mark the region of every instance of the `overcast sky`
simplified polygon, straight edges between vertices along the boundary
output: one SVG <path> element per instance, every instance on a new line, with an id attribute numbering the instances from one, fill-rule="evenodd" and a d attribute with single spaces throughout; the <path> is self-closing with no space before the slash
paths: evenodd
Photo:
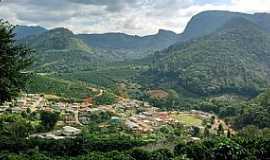
<path id="1" fill-rule="evenodd" d="M 249 13 L 260 12 L 270 12 L 270 0 L 4 0 L 0 5 L 0 17 L 11 22 L 12 24 L 29 25 L 39 25 L 50 29 L 56 27 L 66 27 L 76 33 L 93 33 L 116 32 L 122 32 L 130 34 L 146 35 L 156 33 L 160 29 L 165 29 L 174 31 L 178 33 L 182 32 L 190 18 L 195 14 L 205 10 L 225 10 L 245 12 Z"/>

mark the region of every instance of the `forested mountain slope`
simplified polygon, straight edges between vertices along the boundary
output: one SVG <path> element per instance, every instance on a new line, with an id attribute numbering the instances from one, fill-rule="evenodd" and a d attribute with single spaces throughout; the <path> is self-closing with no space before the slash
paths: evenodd
<path id="1" fill-rule="evenodd" d="M 144 37 L 134 35 L 134 36 L 122 33 L 115 33 L 95 34 L 79 34 L 78 37 L 84 41 L 84 42 L 97 48 L 121 49 L 153 49 L 155 50 L 164 49 L 175 43 L 177 41 L 178 35 L 175 33 L 171 31 L 161 30 L 156 34 L 147 36 L 142 36 Z"/>
<path id="2" fill-rule="evenodd" d="M 153 70 L 154 74 L 159 75 L 161 80 L 165 76 L 174 77 L 170 79 L 178 82 L 177 83 L 192 92 L 201 95 L 206 95 L 226 93 L 238 93 L 242 95 L 247 95 L 252 96 L 257 94 L 262 89 L 269 86 L 269 77 L 270 45 L 270 35 L 257 25 L 244 18 L 234 18 L 226 23 L 214 33 L 204 37 L 182 44 L 175 45 L 163 51 L 156 54 L 153 61 Z"/>
<path id="3" fill-rule="evenodd" d="M 99 55 L 95 53 L 95 50 L 87 45 L 82 41 L 75 36 L 72 32 L 67 29 L 63 28 L 56 28 L 58 29 L 51 30 L 38 35 L 31 36 L 21 40 L 21 43 L 25 43 L 31 47 L 36 50 L 35 58 L 36 62 L 34 65 L 34 69 L 44 72 L 45 71 L 51 72 L 52 71 L 56 72 L 60 71 L 60 72 L 83 69 L 89 67 L 89 64 L 95 64 L 102 61 L 106 62 L 106 59 L 102 59 Z"/>
<path id="4" fill-rule="evenodd" d="M 28 26 L 16 25 L 15 28 L 14 32 L 16 33 L 16 37 L 14 37 L 18 40 L 19 39 L 26 38 L 28 36 L 37 35 L 43 33 L 47 31 L 48 30 L 44 28 L 39 26 Z"/>
<path id="5" fill-rule="evenodd" d="M 258 25 L 264 29 L 264 30 L 269 32 L 270 30 L 270 14 L 266 13 L 261 13 L 249 14 L 237 12 L 223 11 L 204 11 L 192 17 L 192 18 L 188 23 L 183 33 L 180 38 L 180 40 L 188 40 L 196 38 L 207 35 L 214 32 L 219 28 L 223 26 L 225 23 L 234 18 L 244 18 Z"/>
<path id="6" fill-rule="evenodd" d="M 169 31 L 160 30 L 158 34 L 144 37 L 132 36 L 120 33 L 113 33 L 94 35 L 76 35 L 66 28 L 58 28 L 37 34 L 31 33 L 27 33 L 30 35 L 20 39 L 20 43 L 26 44 L 37 51 L 35 56 L 37 61 L 33 69 L 44 72 L 62 72 L 80 70 L 88 70 L 107 63 L 123 61 L 142 58 L 153 53 L 157 50 L 165 48 L 172 44 L 176 41 L 177 34 Z M 24 37 L 18 31 L 18 37 Z"/>

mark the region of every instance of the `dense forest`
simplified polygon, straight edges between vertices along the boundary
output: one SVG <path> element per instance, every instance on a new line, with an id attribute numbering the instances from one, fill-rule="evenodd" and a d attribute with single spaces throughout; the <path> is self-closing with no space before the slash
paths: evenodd
<path id="1" fill-rule="evenodd" d="M 177 44 L 164 51 L 158 53 L 154 56 L 152 72 L 160 77 L 168 78 L 168 81 L 176 82 L 177 85 L 180 85 L 192 92 L 201 95 L 209 95 L 225 93 L 236 93 L 245 96 L 253 97 L 269 86 L 268 64 L 269 58 L 268 54 L 270 37 L 268 33 L 263 31 L 260 27 L 245 19 L 241 18 L 237 18 L 229 21 L 221 28 L 214 33 L 204 37 L 182 44 Z"/>

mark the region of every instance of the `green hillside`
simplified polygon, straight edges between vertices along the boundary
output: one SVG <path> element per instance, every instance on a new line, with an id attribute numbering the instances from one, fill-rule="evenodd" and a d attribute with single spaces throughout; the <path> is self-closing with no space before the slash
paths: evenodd
<path id="1" fill-rule="evenodd" d="M 182 44 L 175 45 L 164 51 L 156 54 L 153 61 L 153 71 L 155 75 L 159 75 L 159 80 L 171 81 L 175 81 L 176 85 L 180 85 L 192 92 L 201 95 L 206 95 L 228 93 L 237 93 L 242 95 L 251 96 L 257 95 L 261 90 L 269 85 L 269 77 L 270 43 L 270 35 L 248 20 L 241 18 L 237 18 L 231 20 L 216 32 L 208 36 Z"/>
<path id="2" fill-rule="evenodd" d="M 38 35 L 43 33 L 47 31 L 45 28 L 38 26 L 28 26 L 16 25 L 14 29 L 14 33 L 16 33 L 15 38 L 17 40 L 24 38 L 28 37 L 26 36 Z"/>
<path id="3" fill-rule="evenodd" d="M 57 28 L 41 34 L 28 37 L 24 39 L 20 40 L 20 43 L 25 43 L 36 51 L 34 58 L 35 62 L 33 66 L 33 70 L 40 72 L 71 72 L 81 70 L 90 70 L 95 69 L 99 65 L 101 65 L 107 62 L 110 62 L 116 59 L 119 59 L 119 56 L 101 49 L 99 50 L 93 48 L 89 46 L 75 36 L 72 32 L 67 29 L 63 28 Z"/>
<path id="4" fill-rule="evenodd" d="M 26 91 L 29 93 L 39 93 L 43 94 L 56 95 L 63 98 L 76 100 L 80 100 L 88 96 L 92 96 L 96 94 L 89 89 L 88 88 L 89 86 L 84 83 L 80 82 L 70 81 L 64 80 L 51 76 L 37 75 L 33 75 L 30 82 L 28 83 L 26 87 Z"/>
<path id="5" fill-rule="evenodd" d="M 85 44 L 79 39 L 77 39 L 73 33 L 67 29 L 63 28 L 58 28 L 54 29 L 39 35 L 30 37 L 25 40 L 34 48 L 41 50 L 70 50 L 75 48 L 75 49 L 87 52 L 91 53 L 89 52 L 93 51 Z"/>
<path id="6" fill-rule="evenodd" d="M 123 62 L 127 60 L 138 59 L 145 57 L 146 55 L 153 54 L 155 50 L 147 49 L 139 49 L 139 47 L 131 49 L 125 47 L 115 48 L 101 48 L 97 47 L 99 42 L 95 37 L 89 41 L 82 39 L 77 35 L 73 34 L 70 30 L 63 28 L 57 28 L 43 33 L 38 35 L 29 36 L 25 38 L 20 40 L 20 43 L 28 45 L 36 51 L 34 58 L 35 62 L 33 66 L 33 70 L 40 72 L 62 72 L 89 71 L 94 70 L 98 67 L 105 67 L 105 64 L 117 62 Z M 122 43 L 109 38 L 108 39 L 105 44 L 111 41 L 115 44 Z M 132 45 L 134 40 L 129 44 Z M 163 36 L 167 35 L 163 32 Z M 92 47 L 92 42 L 95 47 Z M 148 39 L 151 39 L 150 35 Z M 151 37 L 154 38 L 155 36 Z"/>

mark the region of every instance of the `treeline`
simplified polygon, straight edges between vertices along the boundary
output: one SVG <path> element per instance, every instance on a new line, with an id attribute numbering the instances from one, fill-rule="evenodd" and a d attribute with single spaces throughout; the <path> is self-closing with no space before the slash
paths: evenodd
<path id="1" fill-rule="evenodd" d="M 31 159 L 48 160 L 81 160 L 85 159 L 98 160 L 148 160 L 218 160 L 265 160 L 270 158 L 270 142 L 269 138 L 259 137 L 254 138 L 237 136 L 232 138 L 220 137 L 212 137 L 199 142 L 178 143 L 173 150 L 163 149 L 159 149 L 151 152 L 143 149 L 131 149 L 137 145 L 135 145 L 129 142 L 124 145 L 122 145 L 120 139 L 117 144 L 109 144 L 109 149 L 107 144 L 99 143 L 95 144 L 96 146 L 91 145 L 91 147 L 85 145 L 86 143 L 77 139 L 73 139 L 62 141 L 35 141 L 35 143 L 39 145 L 29 150 L 22 149 L 15 152 L 9 152 L 6 147 L 5 150 L 1 150 L 1 159 L 8 160 L 16 159 L 17 160 Z M 93 147 L 96 151 L 92 151 Z M 27 147 L 25 145 L 20 147 Z"/>

